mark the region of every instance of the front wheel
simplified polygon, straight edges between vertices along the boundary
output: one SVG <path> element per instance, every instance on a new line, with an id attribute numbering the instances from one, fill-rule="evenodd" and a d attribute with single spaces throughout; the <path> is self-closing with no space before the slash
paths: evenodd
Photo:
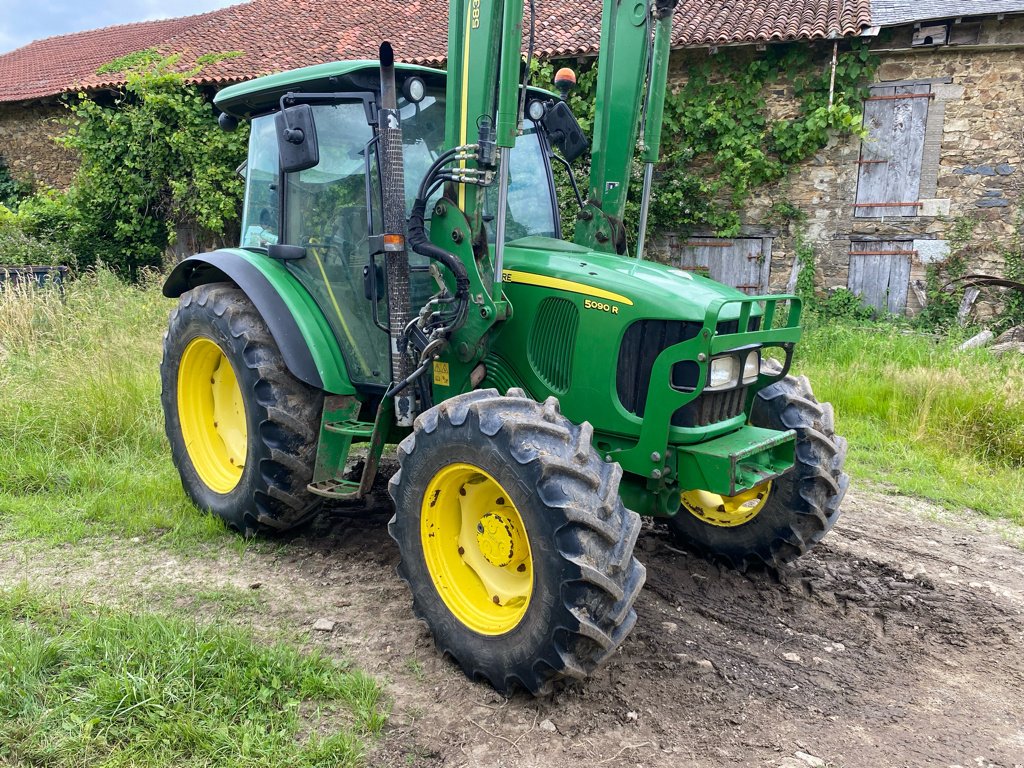
<path id="1" fill-rule="evenodd" d="M 816 401 L 806 377 L 787 376 L 761 390 L 755 397 L 750 420 L 753 425 L 781 431 L 792 429 L 796 432 L 795 466 L 784 475 L 737 496 L 725 497 L 703 491 L 690 491 L 682 493 L 680 509 L 667 523 L 681 543 L 702 554 L 724 561 L 732 567 L 743 570 L 755 563 L 778 567 L 803 555 L 826 535 L 838 518 L 840 504 L 849 484 L 849 477 L 843 470 L 847 447 L 846 439 L 835 435 L 832 405 Z"/>
<path id="2" fill-rule="evenodd" d="M 400 468 L 389 486 L 397 510 L 388 527 L 401 552 L 400 575 L 412 589 L 414 613 L 427 624 L 440 651 L 452 657 L 469 677 L 484 679 L 504 694 L 520 686 L 537 695 L 547 692 L 558 678 L 585 678 L 616 650 L 636 622 L 634 603 L 644 582 L 645 570 L 632 555 L 640 527 L 640 517 L 623 506 L 618 494 L 620 466 L 602 462 L 591 446 L 592 428 L 573 424 L 561 415 L 555 398 L 537 404 L 515 389 L 504 398 L 492 389 L 457 396 L 423 413 L 398 449 Z"/>

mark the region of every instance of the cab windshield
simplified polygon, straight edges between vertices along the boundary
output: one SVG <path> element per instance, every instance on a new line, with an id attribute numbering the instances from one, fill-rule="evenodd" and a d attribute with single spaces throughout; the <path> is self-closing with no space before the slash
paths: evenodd
<path id="1" fill-rule="evenodd" d="M 324 312 L 338 340 L 353 383 L 386 385 L 390 379 L 387 334 L 382 330 L 387 317 L 386 288 L 380 285 L 375 301 L 370 287 L 373 270 L 384 261 L 370 262 L 369 235 L 380 234 L 381 220 L 379 174 L 373 128 L 368 125 L 361 100 L 313 105 L 320 157 L 318 166 L 281 178 L 273 114 L 253 119 L 246 176 L 246 198 L 242 229 L 242 248 L 266 248 L 276 242 L 305 247 L 305 258 L 285 261 L 284 265 L 307 289 Z M 506 241 L 530 235 L 557 236 L 557 219 L 549 168 L 541 134 L 529 120 L 511 155 Z M 445 129 L 444 92 L 435 88 L 420 103 L 398 102 L 402 117 L 406 211 L 408 216 L 423 177 L 442 150 Z M 410 252 L 412 308 L 417 312 L 437 289 L 427 270 L 428 259 Z M 485 194 L 484 219 L 492 244 L 497 191 L 494 187 Z"/>

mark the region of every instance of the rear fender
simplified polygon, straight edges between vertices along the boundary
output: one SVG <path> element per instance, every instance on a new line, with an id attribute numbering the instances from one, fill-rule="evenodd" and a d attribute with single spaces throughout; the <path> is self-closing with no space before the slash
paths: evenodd
<path id="1" fill-rule="evenodd" d="M 324 315 L 304 287 L 279 263 L 265 256 L 241 249 L 225 249 L 190 257 L 179 263 L 168 276 L 163 287 L 163 295 L 173 299 L 199 285 L 218 282 L 231 282 L 238 286 L 253 303 L 263 318 L 280 350 L 290 373 L 303 382 L 332 394 L 355 395 L 356 391 L 350 380 L 338 345 Z"/>

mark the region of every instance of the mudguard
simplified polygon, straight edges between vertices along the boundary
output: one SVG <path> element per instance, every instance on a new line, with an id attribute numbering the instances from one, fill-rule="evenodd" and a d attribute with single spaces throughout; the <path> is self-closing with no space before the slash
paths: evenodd
<path id="1" fill-rule="evenodd" d="M 324 315 L 304 287 L 278 262 L 263 255 L 240 249 L 225 249 L 188 257 L 174 268 L 163 285 L 163 296 L 174 298 L 199 285 L 217 282 L 233 282 L 249 297 L 267 324 L 291 374 L 309 385 L 333 394 L 354 395 L 356 391 L 350 380 L 338 345 Z"/>

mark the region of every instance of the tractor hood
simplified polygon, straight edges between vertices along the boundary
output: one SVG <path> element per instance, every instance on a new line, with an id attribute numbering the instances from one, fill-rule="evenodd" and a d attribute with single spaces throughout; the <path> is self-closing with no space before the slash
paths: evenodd
<path id="1" fill-rule="evenodd" d="M 538 286 L 578 294 L 616 307 L 616 313 L 636 317 L 698 321 L 703 320 L 707 306 L 717 299 L 740 299 L 748 297 L 742 291 L 675 267 L 598 252 L 573 243 L 544 237 L 527 237 L 506 244 L 503 274 L 503 282 Z M 723 307 L 722 319 L 734 319 L 740 313 L 740 305 L 734 304 Z M 753 314 L 761 313 L 757 307 Z"/>

